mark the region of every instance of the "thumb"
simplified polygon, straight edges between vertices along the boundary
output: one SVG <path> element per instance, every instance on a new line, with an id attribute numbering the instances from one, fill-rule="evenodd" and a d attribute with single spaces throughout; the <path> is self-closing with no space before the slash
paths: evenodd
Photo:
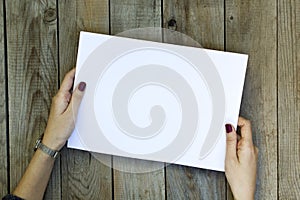
<path id="1" fill-rule="evenodd" d="M 86 83 L 84 82 L 80 82 L 73 92 L 70 103 L 68 109 L 69 112 L 72 112 L 73 116 L 76 117 L 77 117 L 78 111 L 81 101 L 83 97 L 86 86 Z"/>
<path id="2" fill-rule="evenodd" d="M 233 127 L 232 125 L 228 124 L 225 125 L 226 133 L 226 162 L 231 161 L 237 161 L 237 149 L 236 151 L 237 145 L 237 136 L 236 132 Z"/>

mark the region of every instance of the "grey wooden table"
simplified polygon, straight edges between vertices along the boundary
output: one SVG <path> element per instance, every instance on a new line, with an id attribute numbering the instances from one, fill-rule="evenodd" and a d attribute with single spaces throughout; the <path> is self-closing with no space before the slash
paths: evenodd
<path id="1" fill-rule="evenodd" d="M 79 31 L 83 30 L 102 33 L 115 34 L 134 28 L 145 27 L 162 27 L 174 29 L 186 34 L 199 42 L 203 47 L 215 49 L 249 54 L 250 57 L 242 103 L 241 114 L 252 121 L 255 144 L 260 148 L 256 199 L 300 199 L 300 113 L 300 0 L 294 0 L 85 0 L 0 0 L 0 174 L 0 196 L 13 190 L 24 171 L 33 153 L 32 149 L 36 139 L 43 131 L 46 124 L 52 97 L 56 92 L 65 73 L 75 65 Z M 102 164 L 88 153 L 76 150 L 64 149 L 55 167 L 44 199 L 233 199 L 223 173 L 172 165 L 155 172 L 143 174 L 131 174 L 115 170 Z M 112 165 L 127 168 L 154 164 L 144 161 L 136 161 L 103 155 Z"/>

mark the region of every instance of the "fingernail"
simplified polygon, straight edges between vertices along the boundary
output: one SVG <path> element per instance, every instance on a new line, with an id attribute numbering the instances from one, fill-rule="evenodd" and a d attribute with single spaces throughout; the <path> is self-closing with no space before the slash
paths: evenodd
<path id="1" fill-rule="evenodd" d="M 80 82 L 78 88 L 82 93 L 84 91 L 86 87 L 86 83 L 84 82 Z"/>
<path id="2" fill-rule="evenodd" d="M 226 133 L 228 133 L 232 132 L 232 126 L 229 124 L 227 124 L 225 125 Z"/>

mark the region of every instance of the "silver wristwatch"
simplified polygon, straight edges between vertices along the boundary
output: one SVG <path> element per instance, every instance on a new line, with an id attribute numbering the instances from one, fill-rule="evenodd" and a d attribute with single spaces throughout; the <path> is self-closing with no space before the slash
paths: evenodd
<path id="1" fill-rule="evenodd" d="M 36 144 L 34 150 L 36 151 L 38 149 L 42 150 L 43 152 L 47 154 L 53 158 L 56 158 L 59 154 L 59 152 L 51 149 L 42 143 L 41 139 L 38 139 L 36 142 Z"/>

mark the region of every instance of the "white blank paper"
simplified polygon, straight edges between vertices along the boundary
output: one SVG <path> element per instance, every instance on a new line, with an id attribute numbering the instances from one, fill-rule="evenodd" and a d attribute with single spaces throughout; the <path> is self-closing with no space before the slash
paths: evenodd
<path id="1" fill-rule="evenodd" d="M 248 57 L 247 55 L 160 43 L 111 36 L 85 32 L 81 32 L 80 36 L 76 72 L 75 85 L 82 81 L 87 83 L 86 91 L 79 110 L 75 128 L 68 142 L 68 147 L 78 149 L 101 153 L 177 164 L 220 171 L 224 171 L 225 147 L 226 143 L 225 123 L 237 124 Z"/>

